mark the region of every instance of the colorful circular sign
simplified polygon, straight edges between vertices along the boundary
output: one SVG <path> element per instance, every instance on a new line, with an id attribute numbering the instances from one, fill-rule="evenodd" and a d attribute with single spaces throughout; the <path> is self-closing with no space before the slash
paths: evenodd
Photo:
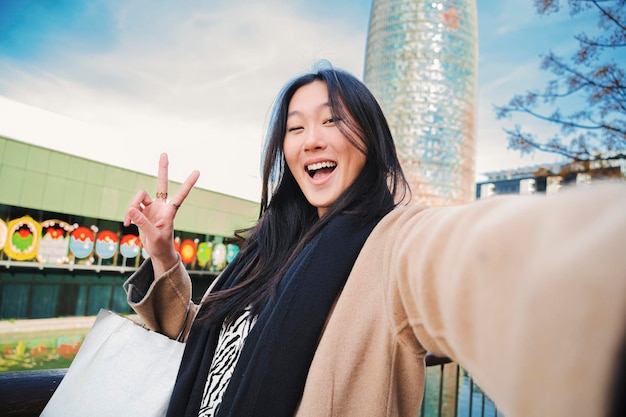
<path id="1" fill-rule="evenodd" d="M 213 249 L 212 258 L 212 264 L 215 269 L 219 271 L 224 269 L 226 265 L 226 247 L 223 243 L 219 243 L 214 245 Z"/>
<path id="2" fill-rule="evenodd" d="M 89 258 L 93 250 L 95 240 L 94 235 L 94 231 L 88 227 L 75 225 L 75 227 L 70 234 L 70 249 L 71 251 L 77 259 L 84 259 Z"/>
<path id="3" fill-rule="evenodd" d="M 95 250 L 97 255 L 102 259 L 109 259 L 113 257 L 117 252 L 118 242 L 118 238 L 117 234 L 109 230 L 105 230 L 98 233 L 96 239 L 96 243 Z"/>
<path id="4" fill-rule="evenodd" d="M 197 263 L 199 267 L 203 268 L 207 266 L 210 262 L 212 257 L 212 242 L 202 242 L 198 245 L 197 252 Z"/>
<path id="5" fill-rule="evenodd" d="M 237 255 L 238 254 L 240 250 L 238 246 L 234 244 L 228 244 L 227 246 L 226 259 L 227 263 L 231 263 Z"/>
<path id="6" fill-rule="evenodd" d="M 41 226 L 29 216 L 23 216 L 23 217 L 10 221 L 7 226 L 7 241 L 4 246 L 4 251 L 9 258 L 20 261 L 29 260 L 36 258 L 40 240 Z"/>
<path id="7" fill-rule="evenodd" d="M 69 238 L 68 233 L 70 229 L 70 224 L 60 220 L 53 219 L 44 221 L 41 225 L 42 229 L 42 236 L 37 255 L 37 260 L 42 263 L 62 264 L 69 262 L 68 252 L 69 246 Z"/>
<path id="8" fill-rule="evenodd" d="M 186 239 L 181 242 L 180 250 L 181 260 L 185 264 L 191 264 L 195 260 L 196 254 L 196 243 L 190 239 Z"/>
<path id="9" fill-rule="evenodd" d="M 120 244 L 120 253 L 126 258 L 135 258 L 140 252 L 140 248 L 141 244 L 140 239 L 137 235 L 127 234 L 122 237 Z"/>

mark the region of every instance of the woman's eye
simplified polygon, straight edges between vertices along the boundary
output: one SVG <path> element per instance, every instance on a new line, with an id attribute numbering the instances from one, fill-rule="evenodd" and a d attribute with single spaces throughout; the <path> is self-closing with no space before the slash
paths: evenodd
<path id="1" fill-rule="evenodd" d="M 326 124 L 331 124 L 335 123 L 337 119 L 333 118 L 329 118 L 323 123 Z"/>
<path id="2" fill-rule="evenodd" d="M 292 132 L 303 129 L 301 126 L 295 126 L 294 127 L 290 127 L 286 130 L 289 132 Z"/>

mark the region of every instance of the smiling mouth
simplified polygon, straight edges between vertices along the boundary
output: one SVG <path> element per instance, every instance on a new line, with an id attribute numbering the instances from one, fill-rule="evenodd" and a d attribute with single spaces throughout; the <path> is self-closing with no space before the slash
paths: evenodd
<path id="1" fill-rule="evenodd" d="M 312 164 L 306 166 L 306 170 L 310 177 L 314 178 L 316 174 L 320 173 L 321 174 L 329 174 L 336 168 L 337 164 L 335 162 L 327 161 L 323 161 L 325 162 L 320 162 Z"/>

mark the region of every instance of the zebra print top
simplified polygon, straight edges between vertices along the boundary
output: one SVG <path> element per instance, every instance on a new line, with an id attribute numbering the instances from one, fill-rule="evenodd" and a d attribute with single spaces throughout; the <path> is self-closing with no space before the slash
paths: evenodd
<path id="1" fill-rule="evenodd" d="M 224 393 L 232 376 L 234 369 L 239 357 L 246 338 L 256 321 L 256 317 L 252 317 L 250 312 L 247 308 L 237 319 L 230 324 L 222 326 L 214 355 L 203 394 L 199 413 L 199 417 L 214 417 L 218 410 Z"/>

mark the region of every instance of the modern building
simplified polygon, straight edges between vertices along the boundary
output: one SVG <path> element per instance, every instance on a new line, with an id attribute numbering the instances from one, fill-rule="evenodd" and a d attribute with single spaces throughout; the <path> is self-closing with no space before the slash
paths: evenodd
<path id="1" fill-rule="evenodd" d="M 486 180 L 476 183 L 476 199 L 483 199 L 498 195 L 515 194 L 530 195 L 535 193 L 549 195 L 557 194 L 562 187 L 585 185 L 597 180 L 614 179 L 626 179 L 626 160 L 610 160 L 608 161 L 598 161 L 590 163 L 572 163 L 541 165 L 531 166 L 485 173 Z"/>
<path id="2" fill-rule="evenodd" d="M 424 0 L 373 0 L 367 43 L 364 80 L 380 102 L 393 133 L 401 162 L 412 188 L 414 201 L 434 205 L 446 205 L 464 203 L 474 200 L 475 120 L 477 93 L 477 16 L 475 0 L 428 1 Z"/>
<path id="3" fill-rule="evenodd" d="M 0 136 L 0 319 L 94 315 L 103 307 L 120 313 L 129 312 L 122 284 L 147 256 L 142 249 L 136 226 L 124 227 L 122 222 L 128 204 L 138 189 L 154 190 L 156 177 Z M 194 298 L 198 300 L 215 277 L 239 251 L 231 238 L 235 230 L 252 226 L 258 216 L 258 203 L 194 187 L 177 214 L 174 237 L 176 246 L 194 284 Z M 181 185 L 171 181 L 169 191 L 174 192 Z"/>

